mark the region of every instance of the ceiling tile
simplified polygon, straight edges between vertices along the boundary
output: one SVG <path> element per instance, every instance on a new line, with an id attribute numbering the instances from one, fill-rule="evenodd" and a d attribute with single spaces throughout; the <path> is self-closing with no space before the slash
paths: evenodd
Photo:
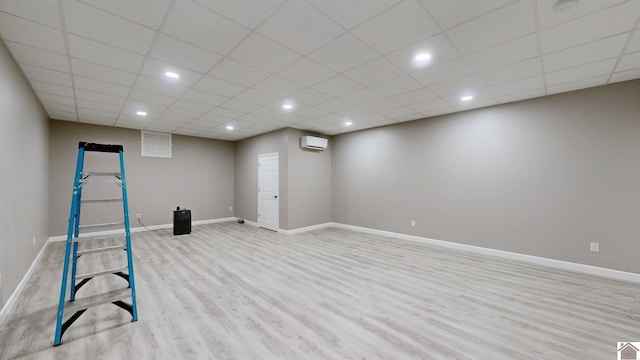
<path id="1" fill-rule="evenodd" d="M 512 0 L 485 0 L 479 1 L 457 0 L 423 0 L 424 4 L 437 21 L 443 28 L 448 29 L 467 21 L 488 13 L 514 1 Z"/>
<path id="2" fill-rule="evenodd" d="M 568 49 L 549 54 L 543 56 L 543 60 L 546 72 L 551 72 L 608 58 L 618 56 L 628 37 L 627 33 L 596 41 Z"/>
<path id="3" fill-rule="evenodd" d="M 214 105 L 204 104 L 204 103 L 188 100 L 183 97 L 172 105 L 172 107 L 176 108 L 192 110 L 201 113 L 205 113 L 213 109 Z"/>
<path id="4" fill-rule="evenodd" d="M 195 2 L 210 10 L 247 27 L 253 29 L 271 15 L 285 0 L 262 0 L 258 1 L 250 0 L 195 0 Z"/>
<path id="5" fill-rule="evenodd" d="M 352 0 L 348 1 L 340 0 L 309 0 L 310 3 L 321 11 L 326 14 L 344 27 L 350 29 L 372 17 L 399 2 L 399 0 Z"/>
<path id="6" fill-rule="evenodd" d="M 73 121 L 77 121 L 77 115 L 76 113 L 60 111 L 48 111 L 49 116 L 51 119 L 62 120 Z"/>
<path id="7" fill-rule="evenodd" d="M 341 34 L 344 30 L 333 21 L 310 5 L 305 1 L 288 1 L 281 7 L 268 19 L 257 28 L 257 32 L 303 55 L 307 54 L 334 39 Z"/>
<path id="8" fill-rule="evenodd" d="M 419 41 L 430 37 L 439 32 L 439 28 L 432 20 L 418 0 L 405 0 L 353 29 L 352 33 L 381 54 L 386 54 L 411 45 Z"/>
<path id="9" fill-rule="evenodd" d="M 79 76 L 74 76 L 74 86 L 78 89 L 89 90 L 101 93 L 115 96 L 126 97 L 129 95 L 130 89 L 129 87 L 113 84 L 101 81 Z"/>
<path id="10" fill-rule="evenodd" d="M 228 97 L 220 96 L 212 94 L 211 93 L 191 88 L 183 95 L 182 99 L 185 99 L 205 104 L 215 106 L 220 104 L 228 99 Z"/>
<path id="11" fill-rule="evenodd" d="M 63 96 L 53 94 L 41 93 L 37 93 L 38 97 L 44 104 L 44 102 L 65 105 L 75 107 L 76 105 L 74 98 Z"/>
<path id="12" fill-rule="evenodd" d="M 407 106 L 413 110 L 420 113 L 450 107 L 450 105 L 445 101 L 439 98 L 435 99 L 425 101 Z"/>
<path id="13" fill-rule="evenodd" d="M 534 76 L 532 77 L 518 80 L 493 86 L 487 88 L 488 93 L 497 98 L 508 95 L 544 89 L 544 81 L 542 76 Z"/>
<path id="14" fill-rule="evenodd" d="M 172 106 L 171 106 L 165 110 L 162 115 L 157 118 L 160 119 L 164 116 L 168 116 L 169 118 L 182 117 L 186 122 L 190 121 L 195 118 L 197 118 L 205 113 L 205 111 L 201 112 L 193 109 L 188 109 Z"/>
<path id="15" fill-rule="evenodd" d="M 630 1 L 607 9 L 600 12 L 582 17 L 541 31 L 540 38 L 543 52 L 547 53 L 582 44 L 623 32 L 630 31 L 640 12 L 640 2 L 636 1 Z"/>
<path id="16" fill-rule="evenodd" d="M 90 109 L 111 112 L 118 112 L 121 110 L 122 106 L 119 105 L 107 104 L 100 102 L 84 99 L 76 99 L 77 104 L 78 108 Z"/>
<path id="17" fill-rule="evenodd" d="M 164 106 L 169 105 L 176 101 L 175 97 L 168 96 L 155 93 L 138 89 L 132 89 L 128 99 L 135 101 L 139 103 L 146 103 L 164 105 Z"/>
<path id="18" fill-rule="evenodd" d="M 617 72 L 612 75 L 610 81 L 610 83 L 631 80 L 640 78 L 640 67 L 635 69 L 621 72 Z"/>
<path id="19" fill-rule="evenodd" d="M 164 18 L 167 9 L 172 0 L 138 0 L 134 1 L 126 0 L 111 0 L 107 1 L 99 0 L 80 0 L 90 5 L 101 9 L 107 12 L 121 17 L 133 22 L 155 29 L 159 28 Z"/>
<path id="20" fill-rule="evenodd" d="M 438 98 L 439 97 L 430 90 L 431 89 L 425 88 L 420 89 L 405 93 L 401 95 L 391 97 L 391 99 L 400 104 L 405 105 L 410 105 Z"/>
<path id="21" fill-rule="evenodd" d="M 508 65 L 483 72 L 478 74 L 480 78 L 486 86 L 491 86 L 530 77 L 537 75 L 541 75 L 542 69 L 539 57 Z"/>
<path id="22" fill-rule="evenodd" d="M 211 69 L 222 57 L 219 55 L 187 43 L 178 39 L 161 34 L 158 37 L 149 55 L 151 57 L 169 64 L 180 67 L 193 70 L 201 73 L 205 73 Z"/>
<path id="23" fill-rule="evenodd" d="M 466 55 L 465 58 L 471 67 L 477 71 L 484 71 L 535 57 L 539 55 L 537 37 L 533 34 L 512 40 L 491 48 L 483 50 L 473 54 Z"/>
<path id="24" fill-rule="evenodd" d="M 76 99 L 81 100 L 88 100 L 102 103 L 106 104 L 115 105 L 120 107 L 125 103 L 125 98 L 104 94 L 98 93 L 93 91 L 89 91 L 80 89 L 76 89 L 75 93 L 76 95 Z"/>
<path id="25" fill-rule="evenodd" d="M 20 66 L 28 79 L 33 80 L 37 80 L 65 86 L 72 86 L 71 76 L 68 73 L 55 71 L 38 67 L 24 64 Z"/>
<path id="26" fill-rule="evenodd" d="M 215 78 L 210 76 L 205 76 L 198 82 L 197 82 L 194 88 L 214 94 L 226 97 L 232 97 L 239 94 L 246 89 L 246 87 L 236 84 L 220 79 Z"/>
<path id="27" fill-rule="evenodd" d="M 254 86 L 255 89 L 272 94 L 278 96 L 282 98 L 289 96 L 303 89 L 303 86 L 285 79 L 279 77 L 275 75 L 272 75 Z"/>
<path id="28" fill-rule="evenodd" d="M 474 93 L 479 90 L 484 88 L 484 85 L 478 76 L 474 75 L 470 75 L 465 77 L 442 83 L 437 84 L 430 87 L 430 90 L 437 95 L 442 97 L 451 96 L 461 96 L 466 93 Z"/>
<path id="29" fill-rule="evenodd" d="M 163 112 L 167 109 L 167 106 L 158 103 L 154 103 L 146 101 L 140 101 L 135 99 L 129 98 L 125 103 L 122 109 L 121 115 L 125 115 L 137 119 L 146 119 L 149 121 Z M 135 113 L 140 110 L 148 112 L 148 117 L 140 117 Z"/>
<path id="30" fill-rule="evenodd" d="M 386 96 L 393 96 L 406 93 L 412 91 L 423 88 L 423 85 L 417 81 L 412 77 L 408 75 L 404 75 L 390 80 L 379 83 L 371 87 L 371 89 L 377 92 Z"/>
<path id="31" fill-rule="evenodd" d="M 398 119 L 402 118 L 411 119 L 415 119 L 420 116 L 410 108 L 405 106 L 400 106 L 402 107 L 398 107 L 381 111 L 381 114 L 390 119 Z"/>
<path id="32" fill-rule="evenodd" d="M 201 117 L 201 119 L 211 119 L 224 118 L 228 119 L 238 117 L 242 115 L 243 114 L 239 112 L 234 110 L 227 109 L 219 107 L 216 107 L 210 111 L 206 114 Z"/>
<path id="33" fill-rule="evenodd" d="M 496 98 L 499 103 L 507 103 L 534 98 L 543 96 L 547 95 L 544 89 L 536 89 L 534 90 L 528 91 L 520 93 L 515 94 L 511 94 L 499 97 Z"/>
<path id="34" fill-rule="evenodd" d="M 151 92 L 165 95 L 173 97 L 179 97 L 183 95 L 188 89 L 187 87 L 178 85 L 173 83 L 169 81 L 161 80 L 144 76 L 139 76 L 134 84 L 134 88 Z"/>
<path id="35" fill-rule="evenodd" d="M 369 62 L 380 56 L 362 42 L 349 33 L 346 33 L 313 52 L 308 57 L 338 72 L 343 72 L 365 63 Z"/>
<path id="36" fill-rule="evenodd" d="M 280 97 L 274 94 L 265 92 L 250 88 L 238 95 L 233 98 L 235 99 L 254 104 L 260 105 L 264 105 L 280 100 Z"/>
<path id="37" fill-rule="evenodd" d="M 454 45 L 464 54 L 468 54 L 482 50 L 506 42 L 535 31 L 534 15 L 531 11 L 531 3 L 528 1 L 519 1 L 477 18 L 451 29 L 447 32 Z"/>
<path id="38" fill-rule="evenodd" d="M 635 69 L 636 68 L 640 68 L 640 52 L 635 52 L 637 53 L 634 53 L 622 56 L 622 57 L 615 70 L 617 72 L 618 72 Z"/>
<path id="39" fill-rule="evenodd" d="M 90 40 L 72 34 L 68 34 L 68 39 L 71 56 L 87 61 L 126 71 L 137 73 L 141 67 L 143 62 L 143 56 Z"/>
<path id="40" fill-rule="evenodd" d="M 435 64 L 424 69 L 412 73 L 412 76 L 424 85 L 428 86 L 449 81 L 472 74 L 473 72 L 469 66 L 461 59 L 456 59 L 449 62 L 440 64 Z"/>
<path id="41" fill-rule="evenodd" d="M 155 35 L 154 31 L 142 26 L 84 4 L 75 0 L 62 0 L 63 7 L 66 23 L 66 31 L 119 48 L 140 54 L 146 54 Z"/>
<path id="42" fill-rule="evenodd" d="M 239 43 L 242 39 L 248 35 L 250 30 L 218 15 L 192 1 L 184 0 L 177 0 L 165 22 L 163 28 L 163 32 L 221 55 L 225 55 Z"/>
<path id="43" fill-rule="evenodd" d="M 67 56 L 33 47 L 14 42 L 8 41 L 6 42 L 16 62 L 23 64 L 31 65 L 53 70 L 65 72 L 69 72 L 69 66 Z"/>
<path id="44" fill-rule="evenodd" d="M 616 62 L 616 58 L 613 58 L 567 69 L 545 74 L 548 87 L 565 83 L 577 81 L 611 73 Z"/>
<path id="45" fill-rule="evenodd" d="M 625 53 L 630 53 L 640 51 L 640 30 L 636 30 L 633 34 L 625 50 Z"/>
<path id="46" fill-rule="evenodd" d="M 331 96 L 327 95 L 323 93 L 310 88 L 307 88 L 299 92 L 298 92 L 291 96 L 296 102 L 308 105 L 316 105 L 320 103 L 325 102 L 331 99 Z"/>
<path id="47" fill-rule="evenodd" d="M 608 75 L 603 75 L 589 78 L 585 78 L 578 81 L 575 81 L 553 86 L 549 86 L 547 92 L 549 95 L 559 93 L 577 90 L 606 84 L 608 79 Z"/>
<path id="48" fill-rule="evenodd" d="M 58 9 L 58 0 L 4 0 L 0 2 L 0 11 L 2 11 L 26 19 L 46 25 L 60 29 L 60 15 Z"/>
<path id="49" fill-rule="evenodd" d="M 329 112 L 339 112 L 347 109 L 353 107 L 353 104 L 344 100 L 343 100 L 336 98 L 320 104 L 317 104 L 316 107 L 326 111 Z"/>
<path id="50" fill-rule="evenodd" d="M 308 86 L 321 82 L 336 75 L 337 73 L 305 57 L 303 57 L 285 68 L 278 73 L 278 75 L 288 80 Z"/>
<path id="51" fill-rule="evenodd" d="M 48 112 L 49 111 L 62 111 L 74 113 L 76 112 L 76 110 L 75 106 L 66 105 L 53 103 L 46 102 L 42 102 L 42 104 Z"/>
<path id="52" fill-rule="evenodd" d="M 254 85 L 269 76 L 269 73 L 233 60 L 228 58 L 225 58 L 217 64 L 208 74 L 214 77 L 229 81 L 249 87 Z"/>
<path id="53" fill-rule="evenodd" d="M 74 97 L 74 95 L 72 87 L 53 84 L 51 83 L 34 80 L 32 80 L 31 85 L 38 94 L 51 94 L 69 97 Z"/>
<path id="54" fill-rule="evenodd" d="M 54 28 L 30 21 L 11 15 L 0 12 L 0 32 L 5 40 L 12 41 L 61 54 L 66 55 L 66 49 L 62 31 Z"/>
<path id="55" fill-rule="evenodd" d="M 346 94 L 351 93 L 363 88 L 364 86 L 342 75 L 337 76 L 318 84 L 314 86 L 314 89 L 318 90 L 327 94 L 331 96 L 338 97 Z"/>
<path id="56" fill-rule="evenodd" d="M 282 69 L 289 64 L 300 58 L 300 55 L 256 33 L 252 33 L 235 49 L 228 56 L 238 61 L 255 67 L 270 73 L 274 73 Z"/>
<path id="57" fill-rule="evenodd" d="M 347 94 L 340 98 L 355 105 L 370 103 L 384 98 L 385 96 L 375 91 L 370 88 L 366 88 Z"/>
<path id="58" fill-rule="evenodd" d="M 179 86 L 190 87 L 202 78 L 204 74 L 190 70 L 162 62 L 154 59 L 148 58 L 145 62 L 141 70 L 140 74 L 160 80 L 164 83 Z M 166 72 L 172 72 L 181 76 L 177 79 L 170 78 L 165 75 Z"/>
<path id="59" fill-rule="evenodd" d="M 115 122 L 118 116 L 118 112 L 107 112 L 88 109 L 78 109 L 78 114 L 82 120 L 87 118 L 107 120 L 111 121 L 111 124 Z"/>
<path id="60" fill-rule="evenodd" d="M 459 56 L 457 51 L 446 37 L 442 34 L 439 34 L 397 51 L 386 56 L 390 61 L 403 70 L 407 72 L 412 72 L 431 65 L 452 60 Z M 433 57 L 427 62 L 422 62 L 414 60 L 415 55 L 424 52 L 430 53 Z"/>
<path id="61" fill-rule="evenodd" d="M 71 62 L 74 75 L 78 75 L 84 77 L 128 87 L 132 85 L 135 80 L 135 74 L 133 73 L 81 60 L 72 58 Z"/>
<path id="62" fill-rule="evenodd" d="M 392 63 L 385 58 L 380 58 L 369 63 L 360 66 L 348 72 L 344 73 L 345 76 L 361 84 L 369 86 L 401 76 L 404 73 Z"/>
<path id="63" fill-rule="evenodd" d="M 585 16 L 591 14 L 625 1 L 625 0 L 589 1 L 579 1 L 571 7 L 570 11 L 556 12 L 553 8 L 553 6 L 558 0 L 538 0 L 537 3 L 538 18 L 540 28 L 543 29 Z"/>

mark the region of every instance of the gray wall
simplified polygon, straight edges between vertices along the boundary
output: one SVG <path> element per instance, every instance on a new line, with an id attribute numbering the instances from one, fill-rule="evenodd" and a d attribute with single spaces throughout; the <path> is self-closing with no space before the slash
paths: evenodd
<path id="1" fill-rule="evenodd" d="M 2 126 L 0 133 L 0 201 L 0 258 L 0 272 L 2 279 L 0 290 L 0 307 L 4 305 L 23 277 L 48 237 L 47 221 L 48 141 L 48 118 L 21 72 L 5 48 L 4 44 L 0 41 L 0 119 Z"/>
<path id="2" fill-rule="evenodd" d="M 336 222 L 515 252 L 640 273 L 640 97 L 640 80 L 574 92 L 341 135 L 333 137 L 333 218 Z M 600 254 L 589 252 L 589 242 L 600 242 Z M 410 220 L 416 220 L 416 227 L 410 227 Z"/>
<path id="3" fill-rule="evenodd" d="M 142 221 L 146 226 L 172 223 L 172 211 L 176 206 L 191 209 L 193 221 L 230 217 L 235 215 L 228 208 L 234 205 L 234 146 L 232 142 L 192 137 L 173 135 L 172 158 L 140 157 L 140 131 L 136 130 L 52 120 L 50 147 L 51 178 L 49 191 L 51 235 L 66 235 L 78 142 L 82 141 L 123 145 L 124 149 L 131 223 L 132 227 L 140 226 L 135 219 L 135 213 L 141 213 Z M 102 223 L 112 220 L 110 216 L 122 216 L 121 204 L 115 204 L 113 209 L 108 206 L 87 204 L 82 210 L 82 223 Z M 112 154 L 86 153 L 85 170 L 102 171 L 116 170 L 118 166 L 117 156 Z M 84 189 L 83 197 L 98 193 L 100 188 L 95 184 L 93 189 Z M 115 192 L 120 191 L 114 186 Z"/>
<path id="4" fill-rule="evenodd" d="M 280 197 L 279 208 L 279 228 L 289 230 L 324 223 L 331 221 L 331 152 L 330 148 L 322 152 L 308 151 L 300 149 L 299 140 L 301 136 L 314 134 L 294 129 L 288 128 L 235 142 L 236 160 L 236 191 L 235 200 L 237 217 L 257 222 L 258 155 L 268 153 L 279 152 L 279 179 Z"/>

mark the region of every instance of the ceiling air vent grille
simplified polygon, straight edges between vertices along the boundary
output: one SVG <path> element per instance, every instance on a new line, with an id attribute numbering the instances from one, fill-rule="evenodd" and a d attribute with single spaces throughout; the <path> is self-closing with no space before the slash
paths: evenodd
<path id="1" fill-rule="evenodd" d="M 151 157 L 172 158 L 172 145 L 171 134 L 147 131 L 141 131 L 141 155 L 144 157 Z"/>

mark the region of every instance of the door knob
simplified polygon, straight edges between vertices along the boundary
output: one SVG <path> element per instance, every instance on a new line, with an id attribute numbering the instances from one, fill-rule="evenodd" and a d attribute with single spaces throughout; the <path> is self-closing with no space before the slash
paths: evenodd
<path id="1" fill-rule="evenodd" d="M 275 194 L 274 198 L 278 198 L 277 194 L 276 196 Z"/>

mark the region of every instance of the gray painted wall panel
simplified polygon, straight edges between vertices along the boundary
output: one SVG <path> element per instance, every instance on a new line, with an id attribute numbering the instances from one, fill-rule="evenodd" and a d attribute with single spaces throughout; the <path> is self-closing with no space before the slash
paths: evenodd
<path id="1" fill-rule="evenodd" d="M 333 136 L 333 221 L 342 223 L 515 252 L 633 272 L 640 272 L 640 161 L 640 80 L 574 92 L 341 135 Z M 599 242 L 602 250 L 598 254 L 589 252 L 589 242 Z M 410 227 L 410 220 L 416 220 L 416 227 Z"/>
<path id="2" fill-rule="evenodd" d="M 23 277 L 48 237 L 47 220 L 48 143 L 49 137 L 48 117 L 35 96 L 23 75 L 3 45 L 0 41 L 0 119 L 2 126 L 0 133 L 0 201 L 0 229 L 0 272 L 2 279 L 0 290 L 0 307 L 4 305 Z"/>
<path id="3" fill-rule="evenodd" d="M 227 209 L 234 206 L 234 150 L 232 142 L 176 135 L 172 135 L 172 158 L 141 157 L 140 130 L 109 127 L 52 120 L 51 125 L 51 137 L 50 158 L 51 166 L 50 203 L 51 207 L 50 222 L 51 235 L 66 235 L 78 142 L 83 141 L 124 145 L 131 227 L 141 226 L 136 222 L 135 213 L 141 213 L 142 221 L 146 226 L 173 223 L 172 211 L 177 206 L 192 210 L 192 220 L 216 219 L 234 216 L 233 212 Z M 95 208 L 83 207 L 82 223 L 103 223 L 110 220 L 111 216 L 122 217 L 122 209 L 120 204 L 109 205 L 95 204 Z M 116 170 L 118 166 L 117 156 L 110 154 L 88 153 L 85 162 L 85 169 L 96 171 Z M 102 190 L 95 186 L 93 195 Z M 82 197 L 91 193 L 87 188 Z"/>

